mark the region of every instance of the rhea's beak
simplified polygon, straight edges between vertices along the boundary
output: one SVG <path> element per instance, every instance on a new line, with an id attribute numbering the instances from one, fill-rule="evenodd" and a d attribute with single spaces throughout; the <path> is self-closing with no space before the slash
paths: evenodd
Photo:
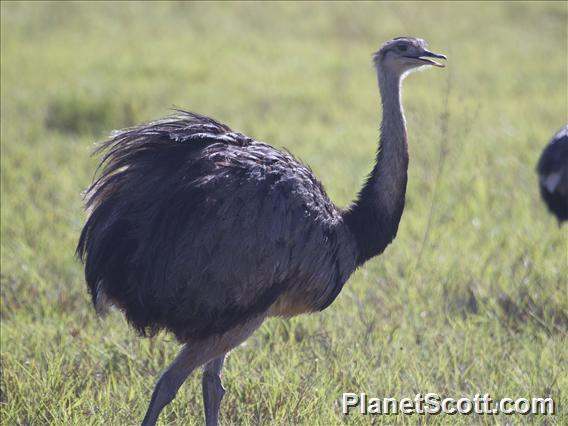
<path id="1" fill-rule="evenodd" d="M 428 58 L 435 58 L 442 59 L 446 60 L 447 58 L 445 55 L 441 54 L 434 53 L 427 50 L 424 50 L 419 56 L 414 58 L 426 63 L 424 64 L 426 64 L 438 67 L 445 67 L 445 65 Z"/>

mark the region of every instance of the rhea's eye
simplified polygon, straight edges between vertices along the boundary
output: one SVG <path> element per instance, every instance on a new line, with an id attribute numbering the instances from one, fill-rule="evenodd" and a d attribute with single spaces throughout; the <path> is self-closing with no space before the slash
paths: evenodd
<path id="1" fill-rule="evenodd" d="M 405 45 L 398 45 L 398 47 L 397 47 L 399 51 L 403 52 L 407 50 L 408 47 Z"/>

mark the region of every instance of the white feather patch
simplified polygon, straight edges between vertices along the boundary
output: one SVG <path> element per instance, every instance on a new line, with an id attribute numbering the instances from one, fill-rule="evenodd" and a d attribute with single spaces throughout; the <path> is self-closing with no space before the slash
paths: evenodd
<path id="1" fill-rule="evenodd" d="M 551 193 L 553 193 L 556 189 L 561 180 L 562 174 L 561 172 L 557 172 L 544 176 L 543 175 L 542 182 L 543 186 Z"/>

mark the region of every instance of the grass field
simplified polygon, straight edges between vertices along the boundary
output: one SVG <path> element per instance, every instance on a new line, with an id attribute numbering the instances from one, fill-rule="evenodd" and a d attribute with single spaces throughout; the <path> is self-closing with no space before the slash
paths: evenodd
<path id="1" fill-rule="evenodd" d="M 534 166 L 545 143 L 568 118 L 568 3 L 224 3 L 1 3 L 1 368 L 0 409 L 2 425 L 127 425 L 140 423 L 158 374 L 179 350 L 175 339 L 167 334 L 140 340 L 117 311 L 102 321 L 95 316 L 74 250 L 84 216 L 80 194 L 93 177 L 97 161 L 88 154 L 111 130 L 164 116 L 173 105 L 211 115 L 240 131 L 290 151 L 310 165 L 338 206 L 350 202 L 373 163 L 380 111 L 371 55 L 385 40 L 404 34 L 425 38 L 434 51 L 448 54 L 448 67 L 410 76 L 403 89 L 411 155 L 407 204 L 397 238 L 384 254 L 368 263 L 353 276 L 333 306 L 321 314 L 286 320 L 270 320 L 229 357 L 223 376 L 227 392 L 222 408 L 222 425 L 317 425 L 398 423 L 457 424 L 568 424 L 568 226 L 560 230 L 540 200 Z M 493 398 L 554 397 L 558 413 L 549 417 L 503 416 L 341 416 L 339 402 L 342 392 L 364 392 L 377 397 L 409 397 L 428 391 L 455 398 L 488 392 Z M 161 425 L 202 424 L 201 381 L 195 374 L 161 415 Z"/>

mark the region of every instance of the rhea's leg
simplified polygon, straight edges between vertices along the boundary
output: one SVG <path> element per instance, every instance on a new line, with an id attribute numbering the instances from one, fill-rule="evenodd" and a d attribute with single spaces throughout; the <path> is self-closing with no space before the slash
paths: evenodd
<path id="1" fill-rule="evenodd" d="M 218 418 L 221 401 L 225 393 L 225 390 L 222 384 L 221 373 L 226 353 L 221 356 L 214 359 L 205 365 L 203 373 L 202 382 L 203 395 L 205 414 L 206 426 L 218 426 Z"/>
<path id="2" fill-rule="evenodd" d="M 220 358 L 220 362 L 218 362 L 219 376 L 225 354 L 241 343 L 261 325 L 265 317 L 264 313 L 246 322 L 236 326 L 222 335 L 215 335 L 206 339 L 185 344 L 175 359 L 162 375 L 158 381 L 152 395 L 151 401 L 141 426 L 154 426 L 160 413 L 165 406 L 172 401 L 180 387 L 194 369 L 210 361 L 214 362 Z M 219 397 L 217 405 L 221 402 Z"/>
<path id="3" fill-rule="evenodd" d="M 186 344 L 182 348 L 175 359 L 170 365 L 162 374 L 157 383 L 153 392 L 150 403 L 141 426 L 151 426 L 155 424 L 162 409 L 173 400 L 179 388 L 195 368 L 199 367 L 200 360 L 193 347 Z"/>

